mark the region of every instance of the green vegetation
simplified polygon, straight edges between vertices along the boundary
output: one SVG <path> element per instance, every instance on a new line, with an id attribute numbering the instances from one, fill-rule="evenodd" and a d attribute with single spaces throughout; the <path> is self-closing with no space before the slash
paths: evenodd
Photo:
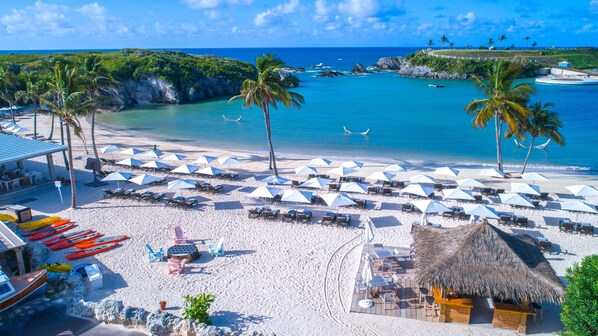
<path id="1" fill-rule="evenodd" d="M 193 297 L 189 295 L 184 295 L 184 309 L 183 316 L 184 318 L 193 320 L 199 323 L 202 323 L 210 325 L 209 315 L 208 311 L 211 305 L 214 301 L 214 295 L 209 293 L 201 293 Z"/>
<path id="2" fill-rule="evenodd" d="M 561 334 L 568 336 L 589 336 L 598 334 L 598 254 L 585 257 L 580 264 L 575 263 L 572 267 L 568 268 L 565 276 L 568 282 L 564 301 L 562 307 L 561 319 L 567 330 Z"/>

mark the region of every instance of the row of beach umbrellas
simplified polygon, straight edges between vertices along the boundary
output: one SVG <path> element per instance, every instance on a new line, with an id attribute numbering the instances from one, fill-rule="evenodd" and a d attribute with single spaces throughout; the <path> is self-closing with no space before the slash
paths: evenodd
<path id="1" fill-rule="evenodd" d="M 178 153 L 174 153 L 164 156 L 164 153 L 156 149 L 145 151 L 135 148 L 122 149 L 115 145 L 109 145 L 100 149 L 101 154 L 117 153 L 124 155 L 129 155 L 134 157 L 120 161 L 116 164 L 129 165 L 132 161 L 136 165 L 141 165 L 143 162 L 134 158 L 135 156 L 146 157 L 168 161 L 176 162 L 185 160 L 187 156 Z M 203 155 L 193 161 L 192 163 L 207 165 L 217 161 L 221 165 L 225 165 L 229 166 L 241 163 L 235 156 L 225 156 L 219 157 L 207 155 Z M 158 162 L 157 168 L 165 167 L 169 166 L 158 161 L 151 161 L 152 165 Z"/>
<path id="2" fill-rule="evenodd" d="M 23 127 L 16 124 L 11 121 L 5 121 L 1 123 L 0 122 L 0 126 L 1 126 L 3 130 L 8 131 L 15 134 L 29 131 L 29 129 Z"/>

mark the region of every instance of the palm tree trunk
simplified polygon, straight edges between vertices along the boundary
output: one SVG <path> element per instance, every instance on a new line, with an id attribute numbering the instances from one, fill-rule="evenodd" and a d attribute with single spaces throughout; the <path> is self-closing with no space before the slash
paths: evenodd
<path id="1" fill-rule="evenodd" d="M 51 113 L 52 117 L 51 118 L 51 131 L 49 135 L 48 140 L 52 140 L 54 131 L 55 117 L 55 115 L 52 111 Z"/>
<path id="2" fill-rule="evenodd" d="M 269 114 L 269 110 L 267 105 L 263 107 L 265 120 L 267 137 L 269 150 L 270 154 L 270 165 L 269 169 L 274 169 L 274 175 L 278 175 L 275 159 L 272 141 L 271 136 L 271 131 Z"/>
<path id="3" fill-rule="evenodd" d="M 94 154 L 96 160 L 99 166 L 101 172 L 101 164 L 96 146 L 95 137 L 95 111 L 96 110 L 92 111 L 91 126 L 91 135 L 92 147 Z"/>
<path id="4" fill-rule="evenodd" d="M 34 140 L 37 140 L 37 111 L 36 104 L 35 100 L 33 100 L 34 116 Z"/>
<path id="5" fill-rule="evenodd" d="M 9 105 L 11 113 L 12 120 L 13 124 L 16 124 L 15 115 L 15 114 L 12 103 L 9 100 Z"/>
<path id="6" fill-rule="evenodd" d="M 64 145 L 64 127 L 63 122 L 61 117 L 60 119 L 60 128 L 61 140 L 61 144 Z M 63 157 L 66 169 L 69 170 L 70 170 L 69 161 L 65 152 L 63 150 Z"/>
<path id="7" fill-rule="evenodd" d="M 70 126 L 66 123 L 67 142 L 69 161 L 69 176 L 71 187 L 71 208 L 74 209 L 76 208 L 76 191 L 75 176 L 73 164 L 72 145 L 71 139 Z"/>
<path id="8" fill-rule="evenodd" d="M 532 137 L 531 142 L 529 146 L 529 147 L 521 172 L 522 175 L 525 171 L 526 167 L 528 163 L 529 158 L 530 158 L 534 143 L 535 139 L 535 137 Z"/>
<path id="9" fill-rule="evenodd" d="M 503 170 L 503 166 L 501 148 L 501 137 L 502 123 L 499 123 L 499 118 L 497 114 L 495 117 L 495 124 L 496 138 L 497 154 L 497 158 L 498 170 L 501 171 Z"/>

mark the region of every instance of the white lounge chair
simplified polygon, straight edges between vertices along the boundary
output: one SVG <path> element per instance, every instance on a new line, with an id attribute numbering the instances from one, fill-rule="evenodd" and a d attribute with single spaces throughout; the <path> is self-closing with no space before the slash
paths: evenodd
<path id="1" fill-rule="evenodd" d="M 224 238 L 220 238 L 220 239 L 217 244 L 208 244 L 208 250 L 211 256 L 223 256 L 224 254 Z"/>

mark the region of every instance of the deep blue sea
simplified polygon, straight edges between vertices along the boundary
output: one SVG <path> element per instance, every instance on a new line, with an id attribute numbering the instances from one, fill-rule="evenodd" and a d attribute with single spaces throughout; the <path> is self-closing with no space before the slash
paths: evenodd
<path id="1" fill-rule="evenodd" d="M 266 52 L 273 52 L 290 66 L 307 68 L 308 72 L 297 74 L 302 83 L 295 91 L 303 95 L 306 103 L 300 110 L 281 108 L 271 113 L 275 151 L 319 155 L 367 157 L 384 157 L 400 160 L 419 160 L 445 162 L 494 163 L 496 157 L 494 131 L 491 124 L 487 129 L 473 129 L 472 117 L 465 113 L 464 106 L 475 98 L 483 97 L 470 80 L 429 80 L 398 77 L 393 72 L 365 75 L 350 75 L 332 78 L 316 78 L 316 71 L 309 71 L 311 65 L 322 63 L 336 70 L 344 71 L 351 70 L 357 61 L 367 67 L 383 56 L 403 56 L 419 48 L 252 48 L 247 49 L 179 49 L 190 54 L 210 54 L 253 62 L 254 56 Z M 267 150 L 263 115 L 260 109 L 243 109 L 240 101 L 230 104 L 224 98 L 202 103 L 146 107 L 117 113 L 104 113 L 99 120 L 108 125 L 129 128 L 161 138 L 192 140 L 202 145 L 263 151 Z M 533 150 L 530 162 L 537 167 L 556 169 L 580 169 L 598 172 L 598 86 L 552 86 L 535 84 L 537 92 L 532 101 L 552 102 L 564 124 L 562 131 L 566 138 L 566 146 L 562 148 L 552 142 L 545 150 Z M 527 150 L 517 148 L 512 140 L 503 140 L 503 155 L 507 164 L 516 165 L 523 163 Z M 343 126 L 354 132 L 370 131 L 368 136 L 344 134 Z M 242 122 L 225 122 L 222 115 L 232 118 L 243 116 Z M 429 83 L 442 84 L 445 88 L 430 88 Z M 544 143 L 545 139 L 537 139 L 536 144 Z"/>

